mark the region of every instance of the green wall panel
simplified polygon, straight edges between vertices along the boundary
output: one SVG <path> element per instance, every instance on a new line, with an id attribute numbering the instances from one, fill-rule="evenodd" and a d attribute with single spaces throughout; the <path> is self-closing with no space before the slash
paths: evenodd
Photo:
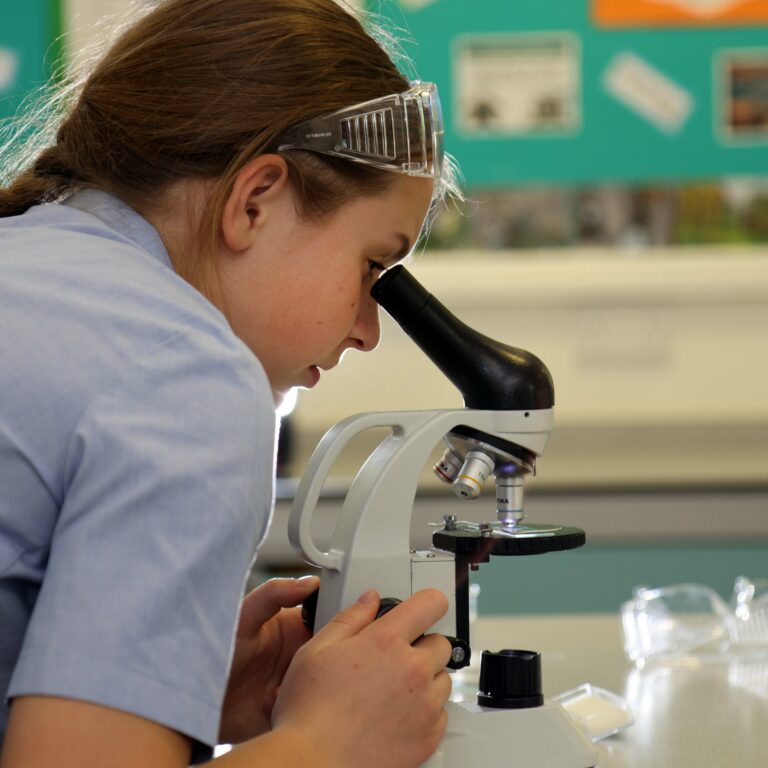
<path id="1" fill-rule="evenodd" d="M 61 8 L 58 0 L 0 0 L 0 119 L 13 115 L 26 95 L 46 82 L 55 68 L 60 56 Z"/>
<path id="2" fill-rule="evenodd" d="M 686 582 L 706 584 L 728 600 L 737 576 L 744 575 L 754 579 L 768 577 L 768 540 L 751 542 L 725 542 L 713 544 L 589 544 L 573 551 L 526 557 L 497 557 L 482 565 L 472 576 L 472 582 L 480 586 L 478 609 L 480 615 L 600 612 L 618 612 L 621 603 L 630 598 L 634 587 L 640 585 L 657 587 Z"/>
<path id="3" fill-rule="evenodd" d="M 724 141 L 718 128 L 720 77 L 716 72 L 723 49 L 759 56 L 766 67 L 759 101 L 768 109 L 768 27 L 600 29 L 591 21 L 589 0 L 517 0 L 508 3 L 501 0 L 434 0 L 428 4 L 388 0 L 367 5 L 409 32 L 414 42 L 404 46 L 422 79 L 438 82 L 446 114 L 446 141 L 448 150 L 457 157 L 469 184 L 493 186 L 537 183 L 672 180 L 768 172 L 768 116 L 755 135 L 735 142 Z M 456 44 L 465 36 L 515 36 L 555 32 L 572 34 L 579 43 L 580 123 L 568 136 L 520 135 L 463 135 L 458 126 Z M 678 131 L 665 131 L 608 92 L 602 81 L 618 53 L 628 53 L 649 65 L 691 97 L 691 110 Z M 521 84 L 509 81 L 510 94 Z"/>

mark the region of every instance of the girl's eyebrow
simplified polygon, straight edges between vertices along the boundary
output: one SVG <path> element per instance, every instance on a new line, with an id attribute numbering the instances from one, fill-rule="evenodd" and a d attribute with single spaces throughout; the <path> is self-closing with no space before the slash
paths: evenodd
<path id="1" fill-rule="evenodd" d="M 395 259 L 400 260 L 409 254 L 412 248 L 410 240 L 405 234 L 398 232 L 394 234 L 400 243 L 400 247 L 394 256 Z"/>

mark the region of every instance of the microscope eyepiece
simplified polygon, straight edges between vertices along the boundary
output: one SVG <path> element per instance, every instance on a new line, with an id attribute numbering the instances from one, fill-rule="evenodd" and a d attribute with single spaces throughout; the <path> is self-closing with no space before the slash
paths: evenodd
<path id="1" fill-rule="evenodd" d="M 503 344 L 479 333 L 462 322 L 435 298 L 400 264 L 384 272 L 371 289 L 371 296 L 382 306 L 460 391 L 468 408 L 487 410 L 530 410 L 551 408 L 554 403 L 554 387 L 549 371 L 541 360 L 527 351 Z"/>
<path id="2" fill-rule="evenodd" d="M 401 266 L 398 265 L 384 272 L 374 284 L 371 290 L 371 295 L 403 327 L 413 322 L 418 322 L 417 318 L 433 297 L 426 288 Z"/>

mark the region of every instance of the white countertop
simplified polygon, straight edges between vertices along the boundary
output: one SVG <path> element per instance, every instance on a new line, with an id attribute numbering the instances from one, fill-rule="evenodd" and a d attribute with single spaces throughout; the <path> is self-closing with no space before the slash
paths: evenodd
<path id="1" fill-rule="evenodd" d="M 496 651 L 506 648 L 537 650 L 542 654 L 543 687 L 546 698 L 588 682 L 616 693 L 628 700 L 635 724 L 621 734 L 598 742 L 599 768 L 763 768 L 768 765 L 768 655 L 761 661 L 702 662 L 665 666 L 650 666 L 638 671 L 625 659 L 622 648 L 619 617 L 615 615 L 549 615 L 506 618 L 498 617 L 480 618 L 473 626 L 471 644 L 477 661 L 484 649 Z M 461 686 L 464 691 L 471 687 L 468 678 L 477 671 L 474 663 Z M 514 745 L 510 745 L 511 767 L 514 763 Z"/>

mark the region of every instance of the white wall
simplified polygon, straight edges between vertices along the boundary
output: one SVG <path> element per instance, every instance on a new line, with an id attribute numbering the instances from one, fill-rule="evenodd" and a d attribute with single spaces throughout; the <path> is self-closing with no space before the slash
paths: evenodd
<path id="1" fill-rule="evenodd" d="M 63 26 L 65 35 L 64 40 L 65 49 L 71 61 L 78 62 L 83 51 L 88 49 L 96 41 L 108 36 L 111 30 L 135 9 L 148 5 L 151 0 L 62 0 Z"/>
<path id="2" fill-rule="evenodd" d="M 768 463 L 768 257 L 754 249 L 661 249 L 631 258 L 612 251 L 572 251 L 535 255 L 432 254 L 410 266 L 413 272 L 444 304 L 476 329 L 507 343 L 529 349 L 544 360 L 555 379 L 556 424 L 536 485 L 765 483 Z M 321 433 L 339 419 L 356 411 L 453 407 L 462 404 L 457 392 L 404 334 L 387 319 L 380 348 L 369 356 L 350 352 L 340 368 L 326 375 L 320 387 L 301 394 L 295 416 L 302 435 L 300 464 Z"/>

